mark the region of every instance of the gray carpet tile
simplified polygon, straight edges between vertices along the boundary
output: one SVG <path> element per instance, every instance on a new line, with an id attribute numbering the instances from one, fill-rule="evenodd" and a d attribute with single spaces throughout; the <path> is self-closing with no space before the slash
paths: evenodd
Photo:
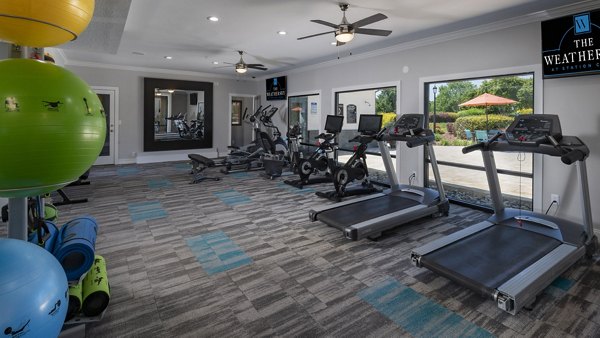
<path id="1" fill-rule="evenodd" d="M 314 191 L 331 189 L 330 185 L 322 184 L 299 189 L 283 184 L 283 179 L 266 180 L 256 172 L 222 176 L 222 180 L 189 184 L 192 178 L 185 162 L 94 167 L 90 174 L 91 185 L 64 188 L 71 198 L 89 198 L 87 203 L 59 206 L 59 225 L 81 215 L 92 215 L 100 226 L 95 250 L 106 258 L 111 289 L 111 302 L 102 320 L 85 326 L 87 337 L 274 337 L 398 337 L 452 335 L 465 327 L 478 334 L 504 337 L 600 337 L 600 262 L 581 261 L 568 270 L 538 297 L 532 308 L 513 316 L 498 309 L 494 302 L 427 270 L 414 267 L 409 260 L 411 249 L 485 219 L 490 215 L 452 204 L 449 217 L 421 219 L 385 232 L 378 240 L 347 241 L 339 230 L 307 219 L 310 207 L 334 203 L 314 196 Z M 360 296 L 371 290 L 384 290 L 390 282 L 397 287 L 396 291 L 378 296 L 376 303 Z M 416 319 L 395 309 L 403 302 L 415 306 Z M 244 258 L 244 264 L 226 265 Z M 6 234 L 6 226 L 1 226 L 0 235 Z M 419 308 L 420 303 L 433 309 Z M 198 238 L 204 242 L 193 246 Z"/>

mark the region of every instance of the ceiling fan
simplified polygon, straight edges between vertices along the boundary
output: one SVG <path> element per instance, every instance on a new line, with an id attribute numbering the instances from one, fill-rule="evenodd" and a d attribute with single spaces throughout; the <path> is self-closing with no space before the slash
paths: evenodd
<path id="1" fill-rule="evenodd" d="M 321 20 L 309 20 L 312 22 L 318 23 L 335 29 L 335 30 L 311 35 L 298 38 L 300 40 L 317 36 L 334 33 L 337 43 L 337 47 L 351 41 L 354 37 L 354 34 L 360 34 L 382 36 L 388 36 L 392 31 L 388 30 L 361 28 L 362 27 L 385 19 L 388 17 L 382 13 L 378 13 L 363 19 L 357 21 L 353 23 L 349 23 L 346 18 L 345 13 L 349 6 L 348 4 L 340 3 L 339 6 L 343 14 L 342 20 L 340 24 L 335 24 Z"/>
<path id="2" fill-rule="evenodd" d="M 234 65 L 235 67 L 235 71 L 240 74 L 246 73 L 248 69 L 267 70 L 267 69 L 264 65 L 260 64 L 249 64 L 244 62 L 243 57 L 243 51 L 239 50 L 238 52 L 240 56 L 240 59 L 236 64 L 224 62 L 225 64 Z"/>

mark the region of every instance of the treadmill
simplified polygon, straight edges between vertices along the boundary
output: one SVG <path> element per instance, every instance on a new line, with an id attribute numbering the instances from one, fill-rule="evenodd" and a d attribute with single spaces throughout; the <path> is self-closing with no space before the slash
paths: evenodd
<path id="1" fill-rule="evenodd" d="M 488 141 L 463 148 L 463 154 L 479 149 L 482 154 L 494 210 L 494 214 L 489 219 L 414 249 L 411 254 L 411 262 L 418 267 L 424 267 L 467 287 L 486 297 L 491 297 L 499 308 L 514 315 L 522 308 L 531 305 L 539 294 L 567 269 L 585 255 L 591 257 L 597 248 L 597 239 L 593 232 L 587 173 L 585 161 L 589 154 L 589 148 L 577 137 L 562 135 L 558 115 L 525 115 L 516 117 L 504 134 L 498 134 Z M 562 162 L 568 165 L 576 163 L 578 170 L 578 179 L 581 191 L 582 223 L 524 210 L 505 208 L 503 201 L 493 154 L 497 151 L 504 152 L 526 152 L 561 157 Z"/>
<path id="2" fill-rule="evenodd" d="M 449 205 L 442 184 L 433 147 L 434 135 L 432 131 L 424 128 L 424 116 L 420 114 L 404 114 L 395 121 L 393 126 L 380 132 L 376 137 L 391 188 L 379 193 L 329 205 L 317 207 L 309 211 L 309 218 L 313 221 L 319 220 L 328 225 L 342 230 L 345 237 L 351 240 L 359 240 L 366 237 L 373 239 L 379 237 L 383 231 L 387 230 L 420 218 L 431 215 L 448 215 Z M 405 142 L 408 147 L 426 146 L 437 186 L 437 190 L 416 186 L 399 184 L 387 143 L 396 141 Z"/>

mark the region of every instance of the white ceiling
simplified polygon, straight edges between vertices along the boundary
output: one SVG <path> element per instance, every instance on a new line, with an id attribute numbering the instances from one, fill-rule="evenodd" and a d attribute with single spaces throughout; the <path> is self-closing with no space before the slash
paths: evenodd
<path id="1" fill-rule="evenodd" d="M 98 0 L 94 17 L 87 30 L 75 41 L 59 47 L 68 64 L 100 63 L 114 65 L 190 71 L 235 76 L 233 67 L 223 67 L 223 62 L 236 63 L 239 58 L 236 50 L 245 50 L 244 62 L 265 64 L 269 71 L 249 70 L 245 76 L 261 76 L 368 52 L 452 32 L 488 25 L 517 18 L 543 19 L 551 17 L 547 13 L 565 6 L 598 6 L 599 1 L 545 0 L 373 0 L 366 1 L 351 0 L 347 16 L 349 22 L 354 22 L 377 13 L 384 13 L 388 19 L 363 27 L 392 30 L 392 34 L 387 37 L 358 35 L 348 44 L 338 47 L 329 44 L 335 39 L 333 33 L 299 41 L 298 37 L 333 30 L 326 26 L 311 22 L 312 18 L 339 24 L 342 16 L 337 1 L 328 0 Z M 207 20 L 210 15 L 218 16 L 221 20 L 215 23 Z M 276 33 L 282 29 L 288 34 L 282 37 Z M 219 66 L 213 65 L 213 61 L 219 61 Z M 168 54 L 173 60 L 164 59 Z"/>

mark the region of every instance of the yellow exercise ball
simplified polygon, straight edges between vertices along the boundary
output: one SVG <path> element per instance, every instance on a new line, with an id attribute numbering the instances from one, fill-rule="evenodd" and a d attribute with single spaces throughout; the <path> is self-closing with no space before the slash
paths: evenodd
<path id="1" fill-rule="evenodd" d="M 35 47 L 47 47 L 59 45 L 75 39 L 83 32 L 88 25 L 93 15 L 95 4 L 95 0 L 0 0 L 0 39 L 17 45 Z"/>

